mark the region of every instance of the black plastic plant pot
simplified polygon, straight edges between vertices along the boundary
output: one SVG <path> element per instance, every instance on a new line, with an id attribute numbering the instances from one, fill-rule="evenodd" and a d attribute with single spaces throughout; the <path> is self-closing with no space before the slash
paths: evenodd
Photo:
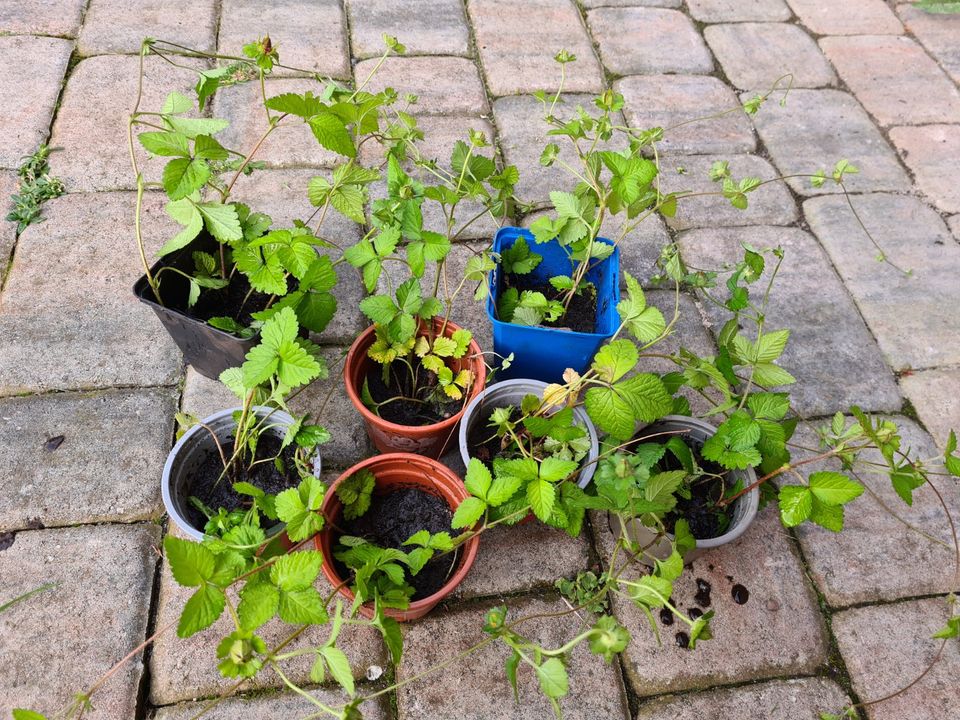
<path id="1" fill-rule="evenodd" d="M 159 303 L 144 274 L 133 286 L 133 292 L 140 301 L 151 307 L 183 354 L 185 362 L 191 364 L 195 370 L 206 377 L 216 380 L 225 369 L 241 366 L 248 351 L 260 341 L 258 335 L 248 338 L 242 338 L 214 327 L 203 320 L 190 316 L 187 311 L 187 301 L 190 283 L 186 278 L 176 272 L 165 272 L 162 277 L 160 291 L 163 304 Z M 190 273 L 193 269 L 191 252 L 197 249 L 216 253 L 216 244 L 212 239 L 206 242 L 194 243 L 187 248 L 154 264 L 150 272 L 155 278 L 158 271 L 164 267 L 170 266 Z"/>

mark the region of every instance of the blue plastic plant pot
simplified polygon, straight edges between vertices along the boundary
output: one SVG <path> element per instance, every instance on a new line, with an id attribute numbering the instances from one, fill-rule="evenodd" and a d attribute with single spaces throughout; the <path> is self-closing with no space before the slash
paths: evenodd
<path id="1" fill-rule="evenodd" d="M 550 382 L 561 382 L 563 372 L 569 367 L 583 374 L 599 348 L 612 337 L 621 322 L 616 308 L 620 298 L 619 266 L 620 258 L 619 248 L 615 248 L 610 257 L 594 265 L 585 276 L 597 291 L 597 309 L 595 332 L 588 333 L 536 326 L 526 326 L 500 321 L 496 316 L 496 302 L 502 286 L 501 270 L 499 266 L 491 273 L 487 312 L 493 326 L 493 343 L 498 362 L 512 353 L 514 357 L 508 369 L 498 372 L 497 379 L 529 378 Z M 530 230 L 514 227 L 503 227 L 496 233 L 492 250 L 497 253 L 512 246 L 518 237 L 524 237 L 533 251 L 544 258 L 530 276 L 535 283 L 547 284 L 550 277 L 561 275 L 571 276 L 572 267 L 566 251 L 557 241 L 537 244 Z M 613 244 L 609 239 L 597 238 L 604 243 Z"/>

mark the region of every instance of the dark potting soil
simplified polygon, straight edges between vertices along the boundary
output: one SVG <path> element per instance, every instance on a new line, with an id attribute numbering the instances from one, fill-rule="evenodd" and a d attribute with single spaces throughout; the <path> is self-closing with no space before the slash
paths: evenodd
<path id="1" fill-rule="evenodd" d="M 595 287 L 589 286 L 580 293 L 574 296 L 569 305 L 565 314 L 555 322 L 543 322 L 544 327 L 569 329 L 578 332 L 591 333 L 595 332 L 597 312 L 597 299 Z M 505 287 L 515 287 L 520 293 L 526 290 L 540 292 L 549 300 L 559 300 L 565 296 L 563 292 L 557 290 L 548 283 L 540 283 L 527 276 L 510 274 L 505 277 Z"/>
<path id="2" fill-rule="evenodd" d="M 498 408 L 490 404 L 478 412 L 478 418 L 468 431 L 467 442 L 469 456 L 481 460 L 491 471 L 494 459 L 502 453 L 502 438 L 498 436 L 495 429 L 489 425 L 490 416 Z M 509 419 L 515 422 L 522 416 L 520 409 L 515 407 Z"/>
<path id="3" fill-rule="evenodd" d="M 680 519 L 687 520 L 692 534 L 696 539 L 703 540 L 721 536 L 729 528 L 729 516 L 724 508 L 716 506 L 727 488 L 723 477 L 708 477 L 698 479 L 690 488 L 691 498 L 678 497 L 676 507 L 664 517 L 664 523 L 670 532 L 674 532 L 676 522 Z M 697 463 L 708 473 L 724 476 L 728 471 L 717 464 L 703 459 L 701 455 L 702 443 L 687 439 L 687 443 L 696 456 Z M 660 462 L 662 470 L 675 470 L 682 469 L 681 465 L 669 451 Z M 641 437 L 637 442 L 641 444 L 644 440 Z"/>
<path id="4" fill-rule="evenodd" d="M 379 407 L 379 416 L 387 421 L 404 426 L 423 426 L 438 423 L 450 417 L 460 411 L 463 400 L 446 403 L 431 402 L 427 403 L 404 399 L 394 401 Z M 373 400 L 378 404 L 395 397 L 415 398 L 420 394 L 414 386 L 414 377 L 409 367 L 404 362 L 393 362 L 390 367 L 390 373 L 387 384 L 383 380 L 381 364 L 373 363 L 367 377 L 367 387 Z M 425 378 L 435 383 L 435 375 L 423 368 L 418 363 L 413 366 L 422 384 Z"/>
<path id="5" fill-rule="evenodd" d="M 221 289 L 203 288 L 196 304 L 191 308 L 186 308 L 186 297 L 170 298 L 170 306 L 191 317 L 205 321 L 215 317 L 230 317 L 246 328 L 253 320 L 252 314 L 267 309 L 271 296 L 257 291 L 250 292 L 251 288 L 248 279 L 240 273 L 235 273 L 226 287 Z M 164 297 L 163 279 L 162 275 L 160 291 Z"/>
<path id="6" fill-rule="evenodd" d="M 230 474 L 220 479 L 224 464 L 216 448 L 211 448 L 203 462 L 195 472 L 190 494 L 198 499 L 215 513 L 220 507 L 230 511 L 249 506 L 250 499 L 235 492 L 232 487 L 233 483 L 243 481 L 248 482 L 269 494 L 275 494 L 298 484 L 299 478 L 294 461 L 295 447 L 285 448 L 281 455 L 284 471 L 279 472 L 274 462 L 256 463 L 250 471 L 244 467 L 232 469 Z M 255 460 L 261 460 L 274 457 L 280 451 L 281 439 L 263 433 L 259 439 Z M 208 519 L 190 503 L 187 509 L 187 520 L 196 528 L 202 530 Z M 232 438 L 222 444 L 224 455 L 229 458 L 235 449 Z"/>
<path id="7" fill-rule="evenodd" d="M 432 534 L 443 532 L 451 533 L 452 512 L 444 499 L 413 487 L 408 487 L 373 496 L 368 511 L 362 516 L 350 521 L 340 520 L 339 527 L 343 532 L 334 537 L 334 547 L 342 534 L 360 537 L 382 548 L 392 548 L 407 552 L 413 548 L 402 543 L 421 530 L 427 530 Z M 423 567 L 417 575 L 407 574 L 407 581 L 416 591 L 412 599 L 419 600 L 434 594 L 447 582 L 459 558 L 458 551 L 436 556 Z M 350 577 L 350 571 L 340 561 L 335 561 L 335 566 L 340 577 Z"/>

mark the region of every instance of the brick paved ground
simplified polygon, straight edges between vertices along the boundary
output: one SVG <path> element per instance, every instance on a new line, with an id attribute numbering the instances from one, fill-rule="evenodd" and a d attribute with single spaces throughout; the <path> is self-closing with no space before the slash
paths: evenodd
<path id="1" fill-rule="evenodd" d="M 797 336 L 785 361 L 798 378 L 797 405 L 808 417 L 824 417 L 853 403 L 898 417 L 913 448 L 934 455 L 960 420 L 960 192 L 954 175 L 960 160 L 960 16 L 929 15 L 891 0 L 194 0 L 9 0 L 0 3 L 0 203 L 14 190 L 17 161 L 45 140 L 57 148 L 50 163 L 69 193 L 45 206 L 46 221 L 16 236 L 14 224 L 0 221 L 0 529 L 1 602 L 48 581 L 56 588 L 0 615 L 0 716 L 21 703 L 52 711 L 178 611 L 185 597 L 157 552 L 164 527 L 158 482 L 178 406 L 202 415 L 233 404 L 230 394 L 188 369 L 150 311 L 133 300 L 128 289 L 139 273 L 130 229 L 134 186 L 125 161 L 124 118 L 133 101 L 137 46 L 145 34 L 234 54 L 240 44 L 268 31 L 292 64 L 346 80 L 365 71 L 384 31 L 399 36 L 411 53 L 388 62 L 376 82 L 420 94 L 423 122 L 440 146 L 470 127 L 482 128 L 523 172 L 522 193 L 538 200 L 553 181 L 537 164 L 542 133 L 528 92 L 557 85 L 552 54 L 563 47 L 578 54 L 566 87 L 573 94 L 613 87 L 626 97 L 625 120 L 636 125 L 666 124 L 720 109 L 791 71 L 797 88 L 785 106 L 680 131 L 664 144 L 667 168 L 684 166 L 686 186 L 696 185 L 714 158 L 729 158 L 737 174 L 804 173 L 848 156 L 862 171 L 848 182 L 861 217 L 897 263 L 915 270 L 910 279 L 873 260 L 874 251 L 835 189 L 794 182 L 757 191 L 746 214 L 710 198 L 692 204 L 667 224 L 649 224 L 625 246 L 628 266 L 645 279 L 658 246 L 672 236 L 690 262 L 721 262 L 743 242 L 787 247 L 787 264 L 771 312 Z M 867 477 L 873 491 L 851 510 L 841 538 L 815 527 L 789 533 L 766 511 L 739 543 L 700 558 L 675 593 L 681 606 L 690 602 L 695 577 L 714 586 L 716 639 L 693 652 L 656 644 L 635 607 L 613 607 L 636 641 L 609 667 L 579 650 L 572 659 L 573 692 L 562 704 L 569 718 L 814 718 L 817 712 L 884 695 L 918 673 L 932 655 L 949 579 L 930 574 L 949 565 L 949 553 L 908 529 L 920 524 L 938 541 L 949 539 L 940 506 L 923 498 L 897 521 L 881 510 L 892 491 Z M 391 673 L 402 680 L 475 640 L 483 610 L 498 598 L 541 613 L 562 607 L 551 580 L 589 568 L 609 541 L 608 530 L 599 523 L 577 541 L 534 524 L 484 537 L 477 566 L 451 604 L 406 630 L 409 659 Z M 188 718 L 220 687 L 209 633 L 184 643 L 171 636 L 111 680 L 89 718 Z M 522 712 L 510 703 L 499 650 L 489 650 L 465 670 L 455 666 L 366 710 L 368 717 L 433 720 L 548 717 L 528 677 L 521 677 Z M 306 212 L 305 188 L 312 169 L 332 162 L 295 133 L 273 138 L 264 158 L 270 168 L 237 187 L 237 198 L 262 196 L 266 211 L 285 222 Z M 937 669 L 897 700 L 865 709 L 869 719 L 939 720 L 956 713 L 960 650 L 954 643 Z M 324 457 L 329 468 L 342 467 L 371 452 L 357 415 L 337 386 L 324 417 L 336 434 Z M 309 707 L 298 697 L 263 690 L 218 708 L 213 718 L 301 718 Z M 322 337 L 332 366 L 364 322 L 356 309 L 361 288 L 342 283 L 338 318 Z M 232 120 L 229 140 L 249 145 L 254 100 L 243 89 L 217 97 L 213 109 Z M 355 675 L 388 661 L 379 637 L 359 632 L 345 641 Z M 193 81 L 154 62 L 148 65 L 148 103 Z M 712 345 L 711 317 L 687 313 L 683 342 L 706 350 Z M 148 198 L 144 222 L 151 245 L 166 228 L 159 199 Z M 299 407 L 317 406 L 336 379 L 301 394 Z M 729 601 L 732 582 L 748 585 L 752 600 L 742 607 Z M 304 87 L 303 77 L 269 79 L 274 92 Z M 528 632 L 551 642 L 558 629 L 546 622 Z M 481 340 L 489 341 L 479 312 L 470 312 Z M 66 438 L 52 453 L 43 446 L 57 434 Z M 957 513 L 956 493 L 946 492 L 948 505 Z"/>

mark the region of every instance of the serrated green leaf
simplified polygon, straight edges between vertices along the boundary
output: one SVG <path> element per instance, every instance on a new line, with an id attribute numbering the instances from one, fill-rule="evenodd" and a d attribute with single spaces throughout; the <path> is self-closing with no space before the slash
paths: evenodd
<path id="1" fill-rule="evenodd" d="M 209 202 L 195 204 L 197 208 L 203 217 L 206 228 L 219 242 L 230 243 L 243 239 L 243 233 L 235 205 Z"/>
<path id="2" fill-rule="evenodd" d="M 540 469 L 540 478 L 548 482 L 558 482 L 566 478 L 576 471 L 579 467 L 579 463 L 571 460 L 565 460 L 552 456 L 548 456 L 541 462 Z"/>
<path id="3" fill-rule="evenodd" d="M 473 495 L 483 500 L 487 500 L 487 495 L 492 483 L 492 477 L 490 471 L 483 462 L 476 458 L 471 458 L 468 465 L 465 477 L 465 485 L 467 490 Z"/>
<path id="4" fill-rule="evenodd" d="M 313 586 L 303 589 L 281 592 L 278 609 L 278 613 L 281 619 L 288 623 L 296 625 L 305 624 L 324 624 L 330 620 L 323 604 L 323 598 Z"/>
<path id="5" fill-rule="evenodd" d="M 843 530 L 844 516 L 844 509 L 841 505 L 832 506 L 821 502 L 815 495 L 812 500 L 812 507 L 809 519 L 812 522 L 833 532 L 839 532 Z"/>
<path id="6" fill-rule="evenodd" d="M 166 131 L 157 131 L 153 132 L 143 132 L 138 135 L 138 139 L 145 149 L 152 154 L 159 156 L 189 158 L 190 154 L 188 139 L 182 134 Z"/>
<path id="7" fill-rule="evenodd" d="M 318 575 L 324 558 L 319 551 L 298 551 L 279 557 L 270 568 L 270 581 L 285 592 L 305 589 L 312 586 Z"/>
<path id="8" fill-rule="evenodd" d="M 755 355 L 752 359 L 759 363 L 767 363 L 777 359 L 782 355 L 788 341 L 790 332 L 789 330 L 778 330 L 762 334 L 755 345 L 756 348 Z"/>
<path id="9" fill-rule="evenodd" d="M 162 178 L 163 187 L 170 199 L 176 201 L 184 198 L 201 189 L 210 176 L 210 169 L 206 162 L 199 159 L 177 158 L 168 162 L 164 168 Z"/>
<path id="10" fill-rule="evenodd" d="M 793 384 L 797 381 L 790 373 L 777 365 L 770 363 L 760 363 L 754 366 L 753 373 L 753 379 L 755 383 L 764 387 L 775 387 Z"/>
<path id="11" fill-rule="evenodd" d="M 526 489 L 526 497 L 535 515 L 541 520 L 545 522 L 549 520 L 553 512 L 556 498 L 556 490 L 553 484 L 543 479 L 537 479 L 529 482 Z"/>
<path id="12" fill-rule="evenodd" d="M 215 558 L 212 552 L 202 544 L 168 535 L 164 540 L 164 550 L 174 578 L 181 586 L 194 587 L 201 585 L 212 577 L 215 567 Z"/>
<path id="13" fill-rule="evenodd" d="M 616 382 L 628 372 L 632 370 L 638 361 L 639 357 L 637 348 L 630 340 L 619 339 L 613 341 L 602 347 L 596 354 L 591 366 L 601 380 L 610 383 Z"/>
<path id="14" fill-rule="evenodd" d="M 790 403 L 789 396 L 785 393 L 769 393 L 761 392 L 751 394 L 748 398 L 748 406 L 753 412 L 755 417 L 759 419 L 780 420 L 784 418 L 789 409 Z"/>
<path id="15" fill-rule="evenodd" d="M 164 244 L 157 254 L 158 257 L 162 257 L 185 247 L 197 237 L 203 228 L 203 217 L 192 202 L 188 198 L 167 203 L 167 212 L 176 220 L 185 226 L 182 230 Z"/>
<path id="16" fill-rule="evenodd" d="M 456 510 L 451 521 L 451 528 L 458 529 L 472 527 L 483 515 L 486 509 L 486 502 L 479 498 L 475 497 L 468 497 L 462 501 Z"/>
<path id="17" fill-rule="evenodd" d="M 309 118 L 308 123 L 315 137 L 321 146 L 335 153 L 352 158 L 356 156 L 356 148 L 350 135 L 343 121 L 333 113 L 323 112 Z"/>
<path id="18" fill-rule="evenodd" d="M 662 608 L 673 592 L 673 583 L 666 578 L 647 574 L 629 586 L 629 593 L 632 600 L 639 605 L 651 609 Z"/>
<path id="19" fill-rule="evenodd" d="M 321 100 L 314 96 L 312 92 L 308 91 L 302 94 L 294 93 L 285 93 L 268 98 L 265 103 L 266 107 L 277 112 L 293 115 L 306 119 L 324 111 L 324 106 Z"/>
<path id="20" fill-rule="evenodd" d="M 594 387 L 587 391 L 584 398 L 585 406 L 589 416 L 599 429 L 620 440 L 628 440 L 632 435 L 635 428 L 635 420 L 631 404 L 614 389 L 607 387 Z"/>
<path id="21" fill-rule="evenodd" d="M 161 108 L 161 113 L 165 115 L 178 115 L 193 110 L 193 104 L 191 100 L 183 94 L 177 91 L 173 91 L 167 95 Z"/>
<path id="22" fill-rule="evenodd" d="M 221 615 L 225 607 L 226 599 L 224 592 L 220 588 L 204 582 L 188 600 L 184 606 L 178 624 L 177 633 L 180 638 L 187 638 L 202 630 L 211 626 Z"/>
<path id="23" fill-rule="evenodd" d="M 191 118 L 169 116 L 164 118 L 164 122 L 173 130 L 193 139 L 200 135 L 205 135 L 212 136 L 226 129 L 230 125 L 229 121 L 223 119 Z"/>
<path id="24" fill-rule="evenodd" d="M 240 592 L 240 600 L 237 610 L 243 630 L 255 630 L 267 622 L 276 614 L 279 605 L 280 593 L 276 586 L 267 582 L 248 582 Z"/>
<path id="25" fill-rule="evenodd" d="M 673 400 L 662 380 L 656 375 L 649 373 L 639 373 L 628 379 L 620 382 L 613 387 L 620 393 L 629 405 L 634 418 L 643 422 L 652 422 L 670 413 L 673 407 Z"/>
<path id="26" fill-rule="evenodd" d="M 551 191 L 550 198 L 559 217 L 562 218 L 576 218 L 581 215 L 580 202 L 578 198 L 571 193 L 559 191 Z"/>
<path id="27" fill-rule="evenodd" d="M 863 486 L 844 475 L 836 472 L 821 471 L 812 473 L 808 480 L 810 490 L 816 498 L 826 505 L 833 506 L 843 505 L 860 496 L 864 491 Z"/>
<path id="28" fill-rule="evenodd" d="M 813 506 L 813 496 L 809 488 L 804 486 L 787 485 L 780 488 L 778 500 L 783 524 L 787 527 L 795 527 L 810 517 Z"/>
<path id="29" fill-rule="evenodd" d="M 346 655 L 341 650 L 334 646 L 328 646 L 320 649 L 320 653 L 325 660 L 330 670 L 332 677 L 346 690 L 349 695 L 353 695 L 355 691 L 354 681 L 349 661 Z"/>
<path id="30" fill-rule="evenodd" d="M 566 670 L 561 660 L 555 657 L 550 657 L 542 664 L 536 667 L 536 672 L 541 690 L 548 698 L 557 699 L 565 696 L 569 690 L 569 682 Z"/>
<path id="31" fill-rule="evenodd" d="M 284 385 L 290 388 L 295 388 L 308 383 L 319 376 L 321 372 L 321 364 L 297 342 L 285 342 L 277 352 L 279 361 L 276 372 L 279 381 Z"/>

